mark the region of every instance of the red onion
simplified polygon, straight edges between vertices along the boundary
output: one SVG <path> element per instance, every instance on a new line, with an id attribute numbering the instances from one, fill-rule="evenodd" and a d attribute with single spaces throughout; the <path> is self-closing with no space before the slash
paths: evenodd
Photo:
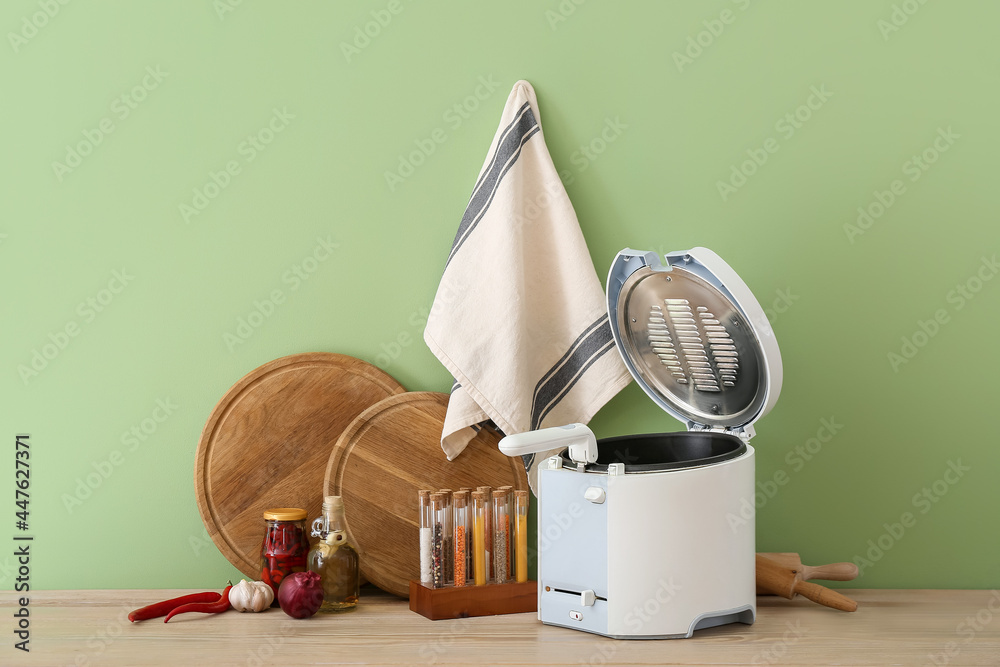
<path id="1" fill-rule="evenodd" d="M 310 617 L 318 611 L 323 601 L 323 591 L 320 574 L 312 571 L 289 574 L 280 584 L 277 597 L 282 610 L 291 617 L 300 619 Z"/>

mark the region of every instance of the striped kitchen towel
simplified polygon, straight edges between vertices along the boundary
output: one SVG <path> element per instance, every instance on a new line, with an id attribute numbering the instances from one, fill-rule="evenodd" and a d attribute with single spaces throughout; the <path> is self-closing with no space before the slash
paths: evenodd
<path id="1" fill-rule="evenodd" d="M 544 141 L 534 89 L 527 81 L 518 81 L 514 86 L 458 230 L 424 332 L 424 341 L 455 378 L 442 437 L 442 448 L 450 461 L 461 453 L 483 422 L 491 421 L 506 434 L 577 422 L 587 423 L 600 408 L 631 381 L 612 339 L 603 292 L 575 213 Z M 531 485 L 535 489 L 535 464 L 553 452 L 525 459 Z"/>

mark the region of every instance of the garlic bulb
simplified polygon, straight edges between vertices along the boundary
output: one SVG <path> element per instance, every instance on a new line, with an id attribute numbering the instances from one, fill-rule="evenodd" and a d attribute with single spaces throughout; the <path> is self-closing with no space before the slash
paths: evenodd
<path id="1" fill-rule="evenodd" d="M 242 578 L 240 583 L 231 588 L 229 594 L 229 602 L 234 609 L 240 612 L 259 612 L 268 608 L 274 599 L 274 593 L 271 587 L 267 583 L 260 581 L 249 582 Z"/>

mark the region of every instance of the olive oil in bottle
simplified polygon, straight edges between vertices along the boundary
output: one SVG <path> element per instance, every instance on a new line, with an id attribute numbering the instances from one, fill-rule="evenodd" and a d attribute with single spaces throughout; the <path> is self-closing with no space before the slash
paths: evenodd
<path id="1" fill-rule="evenodd" d="M 312 535 L 320 537 L 318 543 L 310 550 L 307 560 L 308 569 L 320 574 L 324 595 L 319 612 L 333 612 L 349 610 L 356 607 L 359 597 L 359 560 L 357 552 L 349 543 L 342 496 L 325 496 L 322 508 L 323 515 L 313 522 Z"/>

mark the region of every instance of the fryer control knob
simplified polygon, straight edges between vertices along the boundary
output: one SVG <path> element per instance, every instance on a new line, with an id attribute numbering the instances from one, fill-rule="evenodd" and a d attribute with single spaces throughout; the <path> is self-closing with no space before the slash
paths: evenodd
<path id="1" fill-rule="evenodd" d="M 581 602 L 582 606 L 593 606 L 596 600 L 596 596 L 595 591 L 591 590 L 585 590 L 581 592 Z"/>
<path id="2" fill-rule="evenodd" d="M 596 504 L 603 504 L 606 499 L 606 493 L 604 489 L 600 487 L 594 486 L 587 488 L 584 495 L 585 499 Z"/>

